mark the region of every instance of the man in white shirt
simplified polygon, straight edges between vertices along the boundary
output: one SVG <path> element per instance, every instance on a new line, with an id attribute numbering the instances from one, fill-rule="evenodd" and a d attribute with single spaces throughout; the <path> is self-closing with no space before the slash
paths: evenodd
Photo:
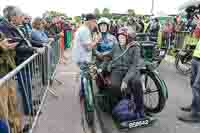
<path id="1" fill-rule="evenodd" d="M 72 51 L 72 59 L 75 63 L 79 65 L 83 63 L 90 63 L 92 60 L 92 49 L 96 47 L 96 46 L 99 41 L 99 37 L 97 36 L 96 36 L 93 41 L 92 35 L 92 31 L 97 27 L 96 18 L 93 14 L 90 14 L 86 15 L 86 20 L 84 25 L 79 28 L 75 34 L 74 43 Z"/>

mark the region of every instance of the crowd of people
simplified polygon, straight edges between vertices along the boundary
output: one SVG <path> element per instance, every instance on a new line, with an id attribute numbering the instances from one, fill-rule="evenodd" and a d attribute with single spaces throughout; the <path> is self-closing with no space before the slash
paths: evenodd
<path id="1" fill-rule="evenodd" d="M 161 38 L 162 42 L 169 39 L 173 45 L 173 40 L 177 40 L 176 35 L 177 32 L 187 32 L 194 37 L 197 38 L 197 44 L 200 37 L 200 22 L 198 18 L 190 18 L 185 22 L 179 15 L 174 19 L 168 19 L 162 26 L 157 17 L 152 17 L 148 18 L 144 17 L 129 17 L 126 22 L 110 20 L 108 18 L 102 17 L 97 21 L 96 17 L 92 14 L 87 14 L 84 23 L 76 30 L 70 22 L 65 20 L 61 17 L 46 17 L 42 18 L 38 17 L 32 20 L 30 16 L 21 11 L 18 7 L 12 6 L 6 6 L 3 11 L 3 15 L 0 20 L 0 79 L 2 78 L 21 64 L 35 53 L 40 54 L 44 52 L 47 44 L 54 38 L 58 36 L 60 37 L 61 56 L 61 63 L 66 63 L 66 58 L 64 54 L 65 49 L 70 47 L 65 45 L 66 39 L 66 31 L 77 31 L 73 36 L 73 42 L 72 57 L 74 62 L 79 66 L 82 72 L 82 66 L 93 61 L 93 53 L 95 56 L 97 65 L 102 66 L 103 69 L 111 72 L 111 87 L 110 92 L 117 97 L 121 97 L 121 92 L 126 90 L 126 88 L 130 88 L 135 98 L 136 108 L 137 112 L 139 113 L 138 118 L 145 117 L 144 111 L 142 86 L 139 80 L 141 75 L 139 71 L 137 71 L 137 67 L 143 64 L 143 60 L 139 58 L 141 55 L 140 49 L 135 41 L 136 33 L 149 33 L 151 37 L 150 40 L 157 42 L 161 32 Z M 12 133 L 19 133 L 24 130 L 28 130 L 24 124 L 22 128 L 15 120 L 17 116 L 20 120 L 19 115 L 17 115 L 16 107 L 8 107 L 11 105 L 16 106 L 16 88 L 19 90 L 24 100 L 23 101 L 24 115 L 36 115 L 34 109 L 29 107 L 33 103 L 32 99 L 26 100 L 26 97 L 22 83 L 24 76 L 17 75 L 18 83 L 16 87 L 12 82 L 9 87 L 0 86 L 0 94 L 8 94 L 0 96 L 0 120 L 8 120 L 8 122 L 17 128 Z M 192 115 L 180 118 L 187 120 L 200 120 L 200 115 L 197 115 L 199 111 L 199 88 L 199 75 L 193 74 L 192 79 L 192 86 L 194 91 L 195 89 L 193 105 L 181 110 L 193 110 Z M 111 66 L 108 65 L 108 62 L 122 54 L 128 47 L 131 47 L 124 57 L 119 59 Z M 200 66 L 197 61 L 200 57 L 199 52 L 195 52 L 195 58 L 193 62 L 194 66 Z M 22 73 L 29 74 L 28 70 L 23 70 Z M 193 71 L 196 73 L 200 73 L 196 71 L 197 69 L 193 67 Z M 28 95 L 32 95 L 31 91 Z M 82 94 L 83 90 L 79 92 Z"/>
<path id="2" fill-rule="evenodd" d="M 34 54 L 36 53 L 40 54 L 44 53 L 46 46 L 57 37 L 62 38 L 60 39 L 61 55 L 61 63 L 65 63 L 64 51 L 66 47 L 64 43 L 65 39 L 64 37 L 66 31 L 71 31 L 71 26 L 70 22 L 65 20 L 60 17 L 50 17 L 50 16 L 43 18 L 38 17 L 33 19 L 22 11 L 20 8 L 13 6 L 8 6 L 3 9 L 3 16 L 1 16 L 0 25 L 0 79 L 7 75 L 7 74 L 13 70 Z M 9 85 L 3 84 L 0 88 L 0 122 L 4 121 L 8 121 L 8 122 L 12 129 L 12 133 L 20 133 L 29 130 L 31 125 L 25 125 L 28 123 L 22 124 L 24 125 L 18 124 L 22 122 L 21 115 L 28 116 L 35 116 L 37 112 L 33 109 L 33 105 L 34 101 L 30 98 L 32 97 L 30 84 L 28 88 L 24 88 L 23 83 L 25 80 L 28 83 L 32 83 L 26 80 L 31 80 L 30 76 L 32 72 L 29 71 L 28 68 L 26 68 L 20 71 L 22 75 L 17 74 L 17 81 L 9 81 Z M 18 105 L 17 106 L 17 102 L 16 91 L 22 96 L 23 112 L 25 114 L 22 114 L 16 110 Z M 3 129 L 0 129 L 0 132 L 4 132 Z M 27 94 L 29 99 L 27 101 Z M 27 89 L 28 94 L 26 92 Z"/>
<path id="3" fill-rule="evenodd" d="M 199 39 L 199 28 L 198 23 L 199 25 L 199 19 L 198 17 L 184 18 L 180 16 L 172 17 L 168 17 L 161 25 L 161 20 L 160 22 L 159 17 L 153 17 L 129 17 L 126 23 L 119 20 L 117 21 L 115 21 L 111 20 L 111 24 L 110 29 L 111 34 L 115 35 L 116 37 L 118 29 L 121 27 L 125 26 L 134 31 L 137 33 L 149 33 L 151 37 L 150 38 L 151 41 L 157 41 L 161 44 L 162 42 L 162 45 L 167 45 L 164 43 L 169 43 L 172 45 L 176 45 L 174 44 L 180 45 L 184 43 L 184 36 L 182 36 L 179 34 L 177 33 L 188 33 L 188 35 L 198 37 Z M 188 38 L 185 43 L 191 43 L 191 41 L 189 42 Z M 170 42 L 166 42 L 169 41 L 170 39 Z M 159 40 L 160 38 L 160 42 Z"/>

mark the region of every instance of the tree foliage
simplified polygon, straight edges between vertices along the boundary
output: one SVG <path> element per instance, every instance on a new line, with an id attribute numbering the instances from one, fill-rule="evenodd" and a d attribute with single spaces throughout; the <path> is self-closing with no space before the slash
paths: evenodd
<path id="1" fill-rule="evenodd" d="M 104 8 L 102 12 L 102 15 L 103 17 L 112 18 L 112 16 L 110 12 L 110 9 L 106 8 Z"/>
<path id="2" fill-rule="evenodd" d="M 101 13 L 99 9 L 97 8 L 95 8 L 94 13 L 98 19 L 101 17 Z"/>
<path id="3" fill-rule="evenodd" d="M 80 23 L 81 21 L 81 16 L 75 16 L 74 19 L 76 23 Z"/>
<path id="4" fill-rule="evenodd" d="M 44 13 L 47 14 L 50 16 L 54 17 L 58 16 L 62 16 L 66 17 L 68 16 L 64 13 L 59 12 L 55 11 L 48 11 Z"/>
<path id="5" fill-rule="evenodd" d="M 43 13 L 43 18 L 49 17 L 52 18 L 57 17 L 61 17 L 65 20 L 68 20 L 68 16 L 64 13 L 55 11 L 45 11 L 47 12 Z"/>
<path id="6" fill-rule="evenodd" d="M 133 9 L 128 9 L 128 14 L 129 16 L 133 16 L 133 18 L 136 14 L 135 15 L 135 10 Z"/>
<path id="7" fill-rule="evenodd" d="M 122 16 L 121 18 L 122 22 L 126 22 L 128 18 L 127 16 Z"/>
<path id="8" fill-rule="evenodd" d="M 122 17 L 120 16 L 113 16 L 112 19 L 117 20 L 118 20 Z"/>

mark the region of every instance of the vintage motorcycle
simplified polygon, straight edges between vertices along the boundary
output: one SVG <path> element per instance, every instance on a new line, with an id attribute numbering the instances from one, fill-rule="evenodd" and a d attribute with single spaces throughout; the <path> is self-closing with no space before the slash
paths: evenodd
<path id="1" fill-rule="evenodd" d="M 99 69 L 95 63 L 85 64 L 81 66 L 81 85 L 82 89 L 83 97 L 81 101 L 82 126 L 85 133 L 105 133 L 105 126 L 103 120 L 101 116 L 101 112 L 106 112 L 112 116 L 112 110 L 114 106 L 120 100 L 114 97 L 107 91 L 110 86 L 110 82 L 109 78 L 110 74 L 109 72 L 104 72 L 100 67 Z M 161 112 L 165 106 L 166 102 L 168 98 L 168 94 L 167 87 L 164 81 L 160 77 L 155 67 L 155 63 L 151 62 L 154 57 L 155 44 L 148 41 L 144 41 L 139 43 L 142 50 L 142 56 L 145 60 L 145 66 L 137 69 L 141 70 L 142 77 L 141 75 L 141 80 L 143 88 L 145 104 L 145 114 L 155 114 Z M 139 120 L 125 121 L 121 122 L 117 121 L 114 117 L 112 117 L 115 124 L 120 131 L 123 131 L 124 129 L 128 130 L 132 128 L 141 127 L 147 126 L 154 121 L 149 117 Z M 120 58 L 128 51 L 130 46 L 125 52 L 115 59 L 112 60 L 111 63 L 116 60 Z M 155 92 L 157 100 L 156 101 L 150 100 L 150 99 Z M 153 83 L 155 87 L 151 87 Z"/>

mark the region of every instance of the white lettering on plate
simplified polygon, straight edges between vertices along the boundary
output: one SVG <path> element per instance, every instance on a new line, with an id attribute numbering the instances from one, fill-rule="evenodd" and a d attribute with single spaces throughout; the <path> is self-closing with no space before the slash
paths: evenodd
<path id="1" fill-rule="evenodd" d="M 129 128 L 133 128 L 141 126 L 144 126 L 149 124 L 149 120 L 147 120 L 143 121 L 133 122 L 129 123 Z"/>

